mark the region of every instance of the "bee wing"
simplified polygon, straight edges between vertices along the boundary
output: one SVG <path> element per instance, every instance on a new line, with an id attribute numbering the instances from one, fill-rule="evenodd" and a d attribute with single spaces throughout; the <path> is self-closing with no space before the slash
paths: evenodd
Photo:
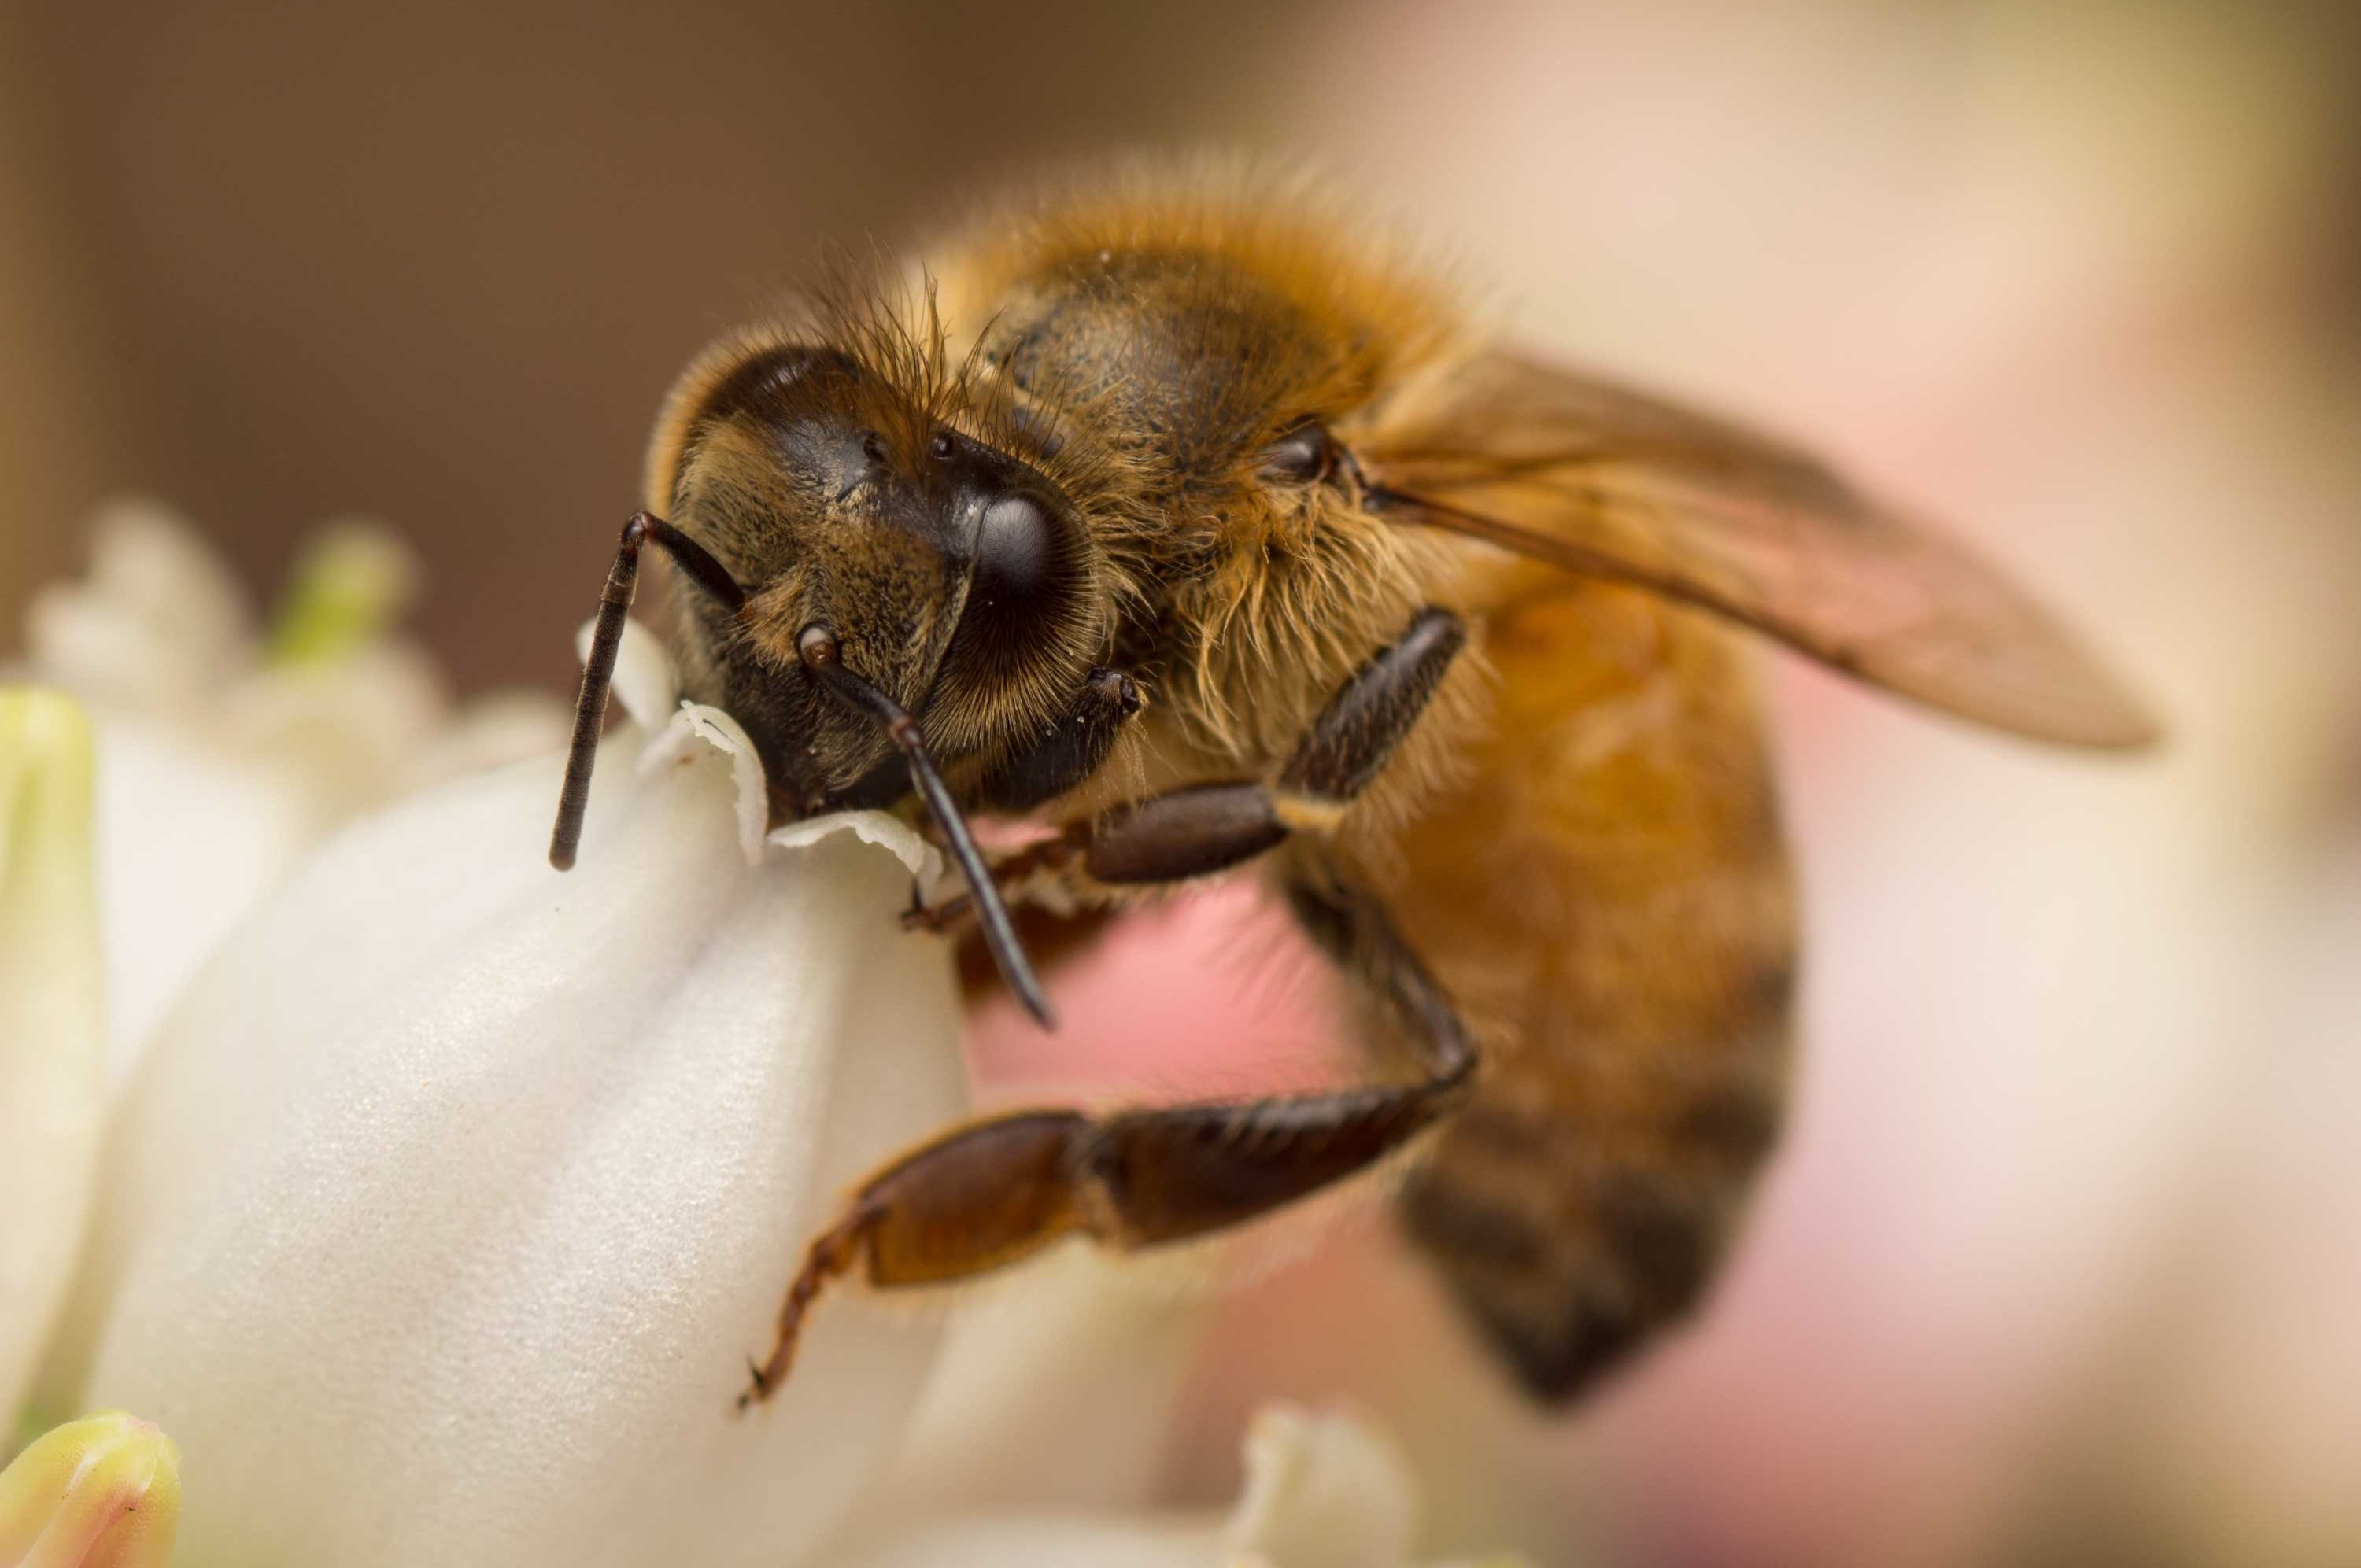
<path id="1" fill-rule="evenodd" d="M 1850 674 L 1938 708 L 2032 738 L 2092 747 L 2129 748 L 2153 741 L 2158 730 L 2139 704 L 2038 605 L 1967 548 L 1867 499 L 1818 461 L 1770 437 L 1614 386 L 1503 354 L 1464 368 L 1432 404 L 1389 417 L 1360 451 L 1374 503 L 1390 514 L 1472 536 L 1581 573 L 1630 582 L 1733 619 Z"/>

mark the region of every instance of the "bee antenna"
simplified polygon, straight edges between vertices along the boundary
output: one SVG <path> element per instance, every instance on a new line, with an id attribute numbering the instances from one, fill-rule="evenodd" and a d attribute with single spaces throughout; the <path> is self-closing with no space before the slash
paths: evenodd
<path id="1" fill-rule="evenodd" d="M 798 635 L 798 655 L 804 666 L 837 699 L 879 721 L 906 757 L 913 784 L 948 839 L 951 855 L 968 885 L 984 941 L 1004 981 L 1027 1010 L 1044 1029 L 1055 1029 L 1057 1017 L 1021 944 L 997 885 L 963 815 L 937 770 L 917 721 L 896 702 L 842 666 L 838 639 L 823 626 L 812 625 Z"/>
<path id="2" fill-rule="evenodd" d="M 641 550 L 646 542 L 657 543 L 682 567 L 687 578 L 733 614 L 743 610 L 747 596 L 724 566 L 692 539 L 645 510 L 637 512 L 624 524 L 617 554 L 602 594 L 579 692 L 559 806 L 549 852 L 550 863 L 559 871 L 570 870 L 575 862 L 587 809 L 591 777 L 622 632 L 634 595 Z"/>

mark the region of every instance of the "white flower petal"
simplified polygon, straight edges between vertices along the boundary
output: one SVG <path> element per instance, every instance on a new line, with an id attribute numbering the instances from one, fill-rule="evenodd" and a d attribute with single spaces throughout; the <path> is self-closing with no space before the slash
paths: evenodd
<path id="1" fill-rule="evenodd" d="M 246 598 L 229 569 L 183 521 L 151 502 L 118 501 L 96 517 L 90 570 L 82 580 L 45 587 L 27 617 L 31 668 L 89 701 L 99 737 L 99 850 L 106 948 L 111 1070 L 117 1078 L 133 1063 L 194 967 L 319 837 L 401 792 L 472 768 L 544 752 L 563 738 L 564 710 L 547 698 L 514 700 L 454 725 L 442 680 L 421 649 L 386 635 L 415 589 L 416 565 L 407 547 L 381 530 L 352 521 L 331 526 L 303 557 L 276 627 L 272 659 L 260 661 Z"/>
<path id="2" fill-rule="evenodd" d="M 65 1289 L 82 1233 L 101 1126 L 104 1038 L 92 830 L 93 756 L 90 726 L 80 707 L 59 692 L 0 687 L 0 1432 L 8 1429 Z"/>
<path id="3" fill-rule="evenodd" d="M 120 1083 L 195 970 L 287 872 L 312 838 L 312 817 L 301 784 L 262 760 L 214 745 L 185 728 L 137 714 L 119 714 L 98 722 L 97 837 L 101 916 L 105 946 L 109 1080 Z"/>
<path id="4" fill-rule="evenodd" d="M 48 1409 L 76 1405 L 134 1245 L 169 1224 L 194 1181 L 247 1129 L 267 1124 L 298 1087 L 306 1061 L 351 1017 L 410 976 L 443 961 L 546 875 L 539 859 L 454 852 L 455 847 L 529 843 L 546 835 L 550 807 L 533 779 L 554 779 L 550 764 L 536 762 L 424 795 L 357 824 L 313 853 L 188 986 L 157 1049 L 140 1062 L 112 1113 L 100 1175 L 97 1216 L 37 1396 Z M 315 983 L 286 983 L 287 954 L 333 954 Z M 636 739 L 620 738 L 602 751 L 601 784 L 629 767 Z M 599 833 L 622 803 L 604 786 L 594 792 L 588 828 Z"/>
<path id="5" fill-rule="evenodd" d="M 955 994 L 943 946 L 897 931 L 909 872 L 847 830 L 747 866 L 735 828 L 730 761 L 693 742 L 636 778 L 627 733 L 609 745 L 578 871 L 562 877 L 542 864 L 557 772 L 540 763 L 422 797 L 330 845 L 198 981 L 143 1071 L 114 1134 L 84 1298 L 104 1319 L 86 1395 L 150 1412 L 180 1439 L 206 1504 L 186 1520 L 182 1562 L 779 1564 L 832 1526 L 907 1419 L 939 1332 L 840 1292 L 824 1303 L 774 1408 L 732 1419 L 746 1353 L 763 1350 L 788 1274 L 843 1182 L 962 1108 Z"/>
<path id="6" fill-rule="evenodd" d="M 643 775 L 683 763 L 702 745 L 711 747 L 729 760 L 733 785 L 738 839 L 741 851 L 750 865 L 761 861 L 768 813 L 762 768 L 751 740 L 734 718 L 718 707 L 684 701 L 674 723 L 646 750 L 638 767 Z"/>
<path id="7" fill-rule="evenodd" d="M 982 1299 L 960 1306 L 911 1434 L 878 1496 L 873 1531 L 918 1519 L 982 1510 L 1127 1510 L 1148 1506 L 1159 1475 L 1173 1408 L 1202 1316 L 1202 1303 L 1160 1279 L 1142 1280 L 1135 1263 L 1071 1242 L 1005 1279 L 981 1288 Z"/>
<path id="8" fill-rule="evenodd" d="M 1209 1519 L 1151 1519 L 1115 1518 L 1049 1517 L 968 1519 L 916 1530 L 855 1560 L 860 1568 L 1263 1568 L 1252 1563 L 1233 1564 L 1224 1552 L 1218 1523 Z"/>
<path id="9" fill-rule="evenodd" d="M 279 770 L 302 788 L 305 829 L 313 838 L 391 797 L 408 764 L 446 720 L 450 705 L 442 677 L 422 648 L 401 641 L 379 641 L 349 651 L 333 661 L 269 665 L 217 695 L 217 722 L 207 737 L 235 755 L 250 758 Z"/>
<path id="10" fill-rule="evenodd" d="M 1234 1552 L 1283 1568 L 1367 1568 L 1409 1562 L 1417 1527 L 1415 1486 L 1407 1462 L 1389 1439 L 1350 1417 L 1275 1404 L 1257 1413 L 1246 1442 L 1246 1485 L 1226 1534 Z"/>
<path id="11" fill-rule="evenodd" d="M 202 703 L 253 661 L 252 619 L 246 595 L 229 568 L 179 515 L 153 501 L 130 498 L 109 503 L 93 518 L 92 566 L 84 581 L 45 587 L 27 610 L 27 638 L 33 663 L 41 675 L 92 699 L 160 712 Z"/>
<path id="12" fill-rule="evenodd" d="M 860 812 L 791 823 L 770 833 L 764 842 L 776 849 L 793 850 L 809 847 L 831 832 L 849 831 L 863 841 L 884 850 L 901 861 L 912 876 L 923 882 L 940 874 L 943 861 L 940 853 L 911 827 L 897 818 L 877 812 Z M 747 746 L 741 731 L 737 731 L 741 747 Z M 752 755 L 750 748 L 738 755 Z"/>
<path id="13" fill-rule="evenodd" d="M 1258 1412 L 1245 1445 L 1246 1477 L 1242 1499 L 1226 1521 L 1198 1516 L 1061 1515 L 1049 1512 L 969 1518 L 907 1529 L 847 1559 L 873 1568 L 1409 1568 L 1417 1523 L 1417 1491 L 1409 1468 L 1392 1442 L 1354 1418 L 1274 1405 Z"/>
<path id="14" fill-rule="evenodd" d="M 552 752 L 566 746 L 570 729 L 570 710 L 545 691 L 522 687 L 499 689 L 467 702 L 447 722 L 415 749 L 401 768 L 392 791 L 397 796 Z"/>

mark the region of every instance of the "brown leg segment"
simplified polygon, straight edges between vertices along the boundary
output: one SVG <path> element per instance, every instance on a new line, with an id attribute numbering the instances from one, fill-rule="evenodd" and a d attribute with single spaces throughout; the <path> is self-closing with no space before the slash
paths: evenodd
<path id="1" fill-rule="evenodd" d="M 994 869 L 995 882 L 1011 883 L 1079 861 L 1089 880 L 1106 885 L 1147 885 L 1186 880 L 1230 869 L 1275 847 L 1298 829 L 1329 823 L 1374 780 L 1409 734 L 1466 640 L 1465 624 L 1450 610 L 1432 606 L 1420 611 L 1401 638 L 1378 652 L 1339 689 L 1313 722 L 1276 781 L 1213 782 L 1185 785 L 1112 811 L 1096 821 L 1003 859 Z M 962 895 L 909 912 L 905 925 L 946 930 L 972 913 L 972 901 Z"/>
<path id="2" fill-rule="evenodd" d="M 784 1305 L 772 1348 L 740 1402 L 741 1407 L 767 1398 L 789 1372 L 806 1311 L 827 1282 L 863 1264 L 870 1285 L 889 1288 L 962 1280 L 1013 1263 L 1071 1234 L 1125 1250 L 1190 1239 L 1248 1222 L 1372 1167 L 1455 1106 L 1472 1079 L 1477 1057 L 1447 1000 L 1373 903 L 1306 889 L 1295 894 L 1300 916 L 1401 1025 L 1425 1068 L 1422 1081 L 1244 1102 L 1202 1102 L 1093 1117 L 1063 1109 L 1021 1113 L 966 1124 L 895 1160 L 862 1186 L 838 1221 L 814 1243 Z"/>
<path id="3" fill-rule="evenodd" d="M 1373 781 L 1411 729 L 1466 639 L 1464 622 L 1448 609 L 1432 606 L 1419 612 L 1402 637 L 1377 652 L 1329 699 L 1273 785 L 1256 782 L 1210 783 L 1183 787 L 1124 808 L 1095 824 L 1082 861 L 1091 876 L 1104 883 L 1137 884 L 1184 880 L 1226 869 L 1273 848 L 1298 828 L 1330 821 Z"/>

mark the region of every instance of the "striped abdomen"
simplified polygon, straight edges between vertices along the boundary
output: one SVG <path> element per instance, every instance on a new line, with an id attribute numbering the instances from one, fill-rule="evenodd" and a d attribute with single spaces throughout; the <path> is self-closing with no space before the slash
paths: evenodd
<path id="1" fill-rule="evenodd" d="M 1447 1128 L 1403 1195 L 1407 1226 L 1489 1339 L 1540 1397 L 1562 1399 L 1697 1302 L 1727 1248 L 1742 1202 L 1775 1139 L 1784 1102 L 1796 938 L 1792 897 L 1756 702 L 1741 649 L 1709 622 L 1631 592 L 1558 582 L 1554 591 L 1500 600 L 1483 623 L 1483 650 L 1498 676 L 1494 712 L 1466 783 L 1430 805 L 1402 836 L 1404 864 L 1373 877 L 1407 938 L 1457 1002 L 1488 1056 L 1471 1103 Z"/>

